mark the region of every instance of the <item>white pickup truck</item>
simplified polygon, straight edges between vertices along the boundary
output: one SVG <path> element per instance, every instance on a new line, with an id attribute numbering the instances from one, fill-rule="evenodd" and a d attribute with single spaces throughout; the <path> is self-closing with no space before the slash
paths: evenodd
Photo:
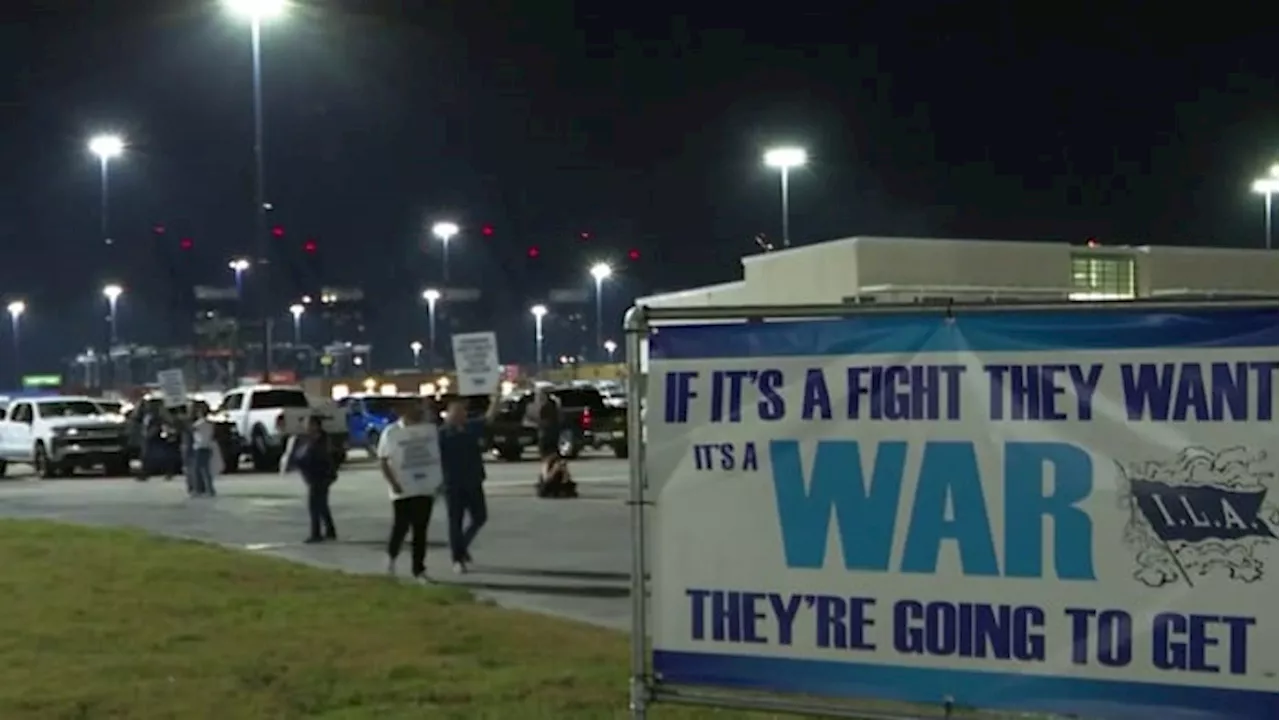
<path id="1" fill-rule="evenodd" d="M 0 415 L 0 477 L 4 474 L 9 463 L 30 464 L 41 478 L 52 478 L 70 474 L 76 470 L 102 466 L 108 475 L 128 476 L 130 459 L 128 429 L 123 417 L 103 412 L 94 399 L 80 396 L 53 396 L 12 400 Z"/>
<path id="2" fill-rule="evenodd" d="M 234 471 L 241 456 L 248 455 L 256 471 L 272 471 L 278 468 L 287 436 L 303 431 L 308 418 L 318 416 L 329 439 L 335 462 L 340 463 L 345 459 L 347 434 L 345 419 L 335 406 L 309 398 L 301 387 L 284 385 L 258 385 L 235 388 L 224 394 L 215 416 L 231 425 L 238 450 L 234 458 L 224 458 L 228 471 Z"/>

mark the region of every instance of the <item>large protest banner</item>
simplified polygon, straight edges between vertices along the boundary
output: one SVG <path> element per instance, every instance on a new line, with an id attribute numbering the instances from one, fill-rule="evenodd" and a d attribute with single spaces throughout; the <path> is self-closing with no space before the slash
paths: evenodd
<path id="1" fill-rule="evenodd" d="M 995 309 L 871 314 L 816 320 L 661 326 L 648 335 L 647 446 L 643 453 L 651 599 L 652 672 L 657 686 L 702 686 L 835 699 L 863 698 L 1117 719 L 1272 718 L 1277 709 L 1277 310 L 1270 306 Z"/>

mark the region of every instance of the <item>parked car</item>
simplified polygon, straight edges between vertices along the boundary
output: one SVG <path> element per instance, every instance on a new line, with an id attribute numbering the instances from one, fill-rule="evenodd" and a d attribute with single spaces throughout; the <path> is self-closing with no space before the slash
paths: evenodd
<path id="1" fill-rule="evenodd" d="M 313 400 L 307 396 L 301 387 L 284 385 L 258 385 L 236 388 L 227 392 L 214 416 L 218 421 L 229 423 L 233 428 L 237 445 L 224 451 L 223 456 L 227 467 L 236 465 L 243 454 L 251 459 L 254 469 L 261 472 L 272 471 L 278 468 L 288 434 L 298 429 L 298 425 L 313 415 L 320 418 L 324 432 L 328 435 L 335 465 L 345 461 L 348 431 L 346 422 L 336 405 Z"/>
<path id="2" fill-rule="evenodd" d="M 552 388 L 548 391 L 557 400 L 562 416 L 558 450 L 563 457 L 572 458 L 579 456 L 584 449 L 612 449 L 616 457 L 625 458 L 628 451 L 625 407 L 609 405 L 599 391 L 592 386 L 576 386 Z M 505 460 L 517 460 L 523 457 L 526 448 L 537 445 L 537 430 L 526 421 L 529 405 L 534 399 L 534 391 L 525 391 L 505 397 L 489 431 L 491 448 Z"/>
<path id="3" fill-rule="evenodd" d="M 117 415 L 104 414 L 91 398 L 79 396 L 45 396 L 12 400 L 0 415 L 0 476 L 6 471 L 8 464 L 16 462 L 31 465 L 42 478 L 52 478 L 70 474 L 79 469 L 102 467 L 107 475 L 128 475 L 129 468 L 128 432 L 123 418 Z"/>
<path id="4" fill-rule="evenodd" d="M 397 421 L 406 405 L 423 403 L 426 398 L 410 394 L 382 395 L 361 393 L 350 395 L 338 401 L 338 406 L 344 411 L 349 446 L 366 448 L 371 454 L 375 452 L 381 435 L 387 426 Z"/>

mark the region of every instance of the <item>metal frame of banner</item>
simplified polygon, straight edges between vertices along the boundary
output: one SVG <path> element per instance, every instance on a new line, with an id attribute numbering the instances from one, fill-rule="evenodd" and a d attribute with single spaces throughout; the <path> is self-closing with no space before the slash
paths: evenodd
<path id="1" fill-rule="evenodd" d="M 761 691 L 744 694 L 732 688 L 674 686 L 662 683 L 651 670 L 649 633 L 649 583 L 648 488 L 642 406 L 647 383 L 642 381 L 643 344 L 656 327 L 693 323 L 755 323 L 772 321 L 825 320 L 871 315 L 932 315 L 954 317 L 956 313 L 977 314 L 1011 311 L 1050 311 L 1099 312 L 1167 309 L 1172 310 L 1238 307 L 1267 307 L 1280 310 L 1280 300 L 1273 298 L 1206 299 L 1138 299 L 1127 301 L 1042 301 L 960 302 L 943 305 L 899 304 L 874 305 L 840 304 L 722 306 L 678 308 L 631 307 L 625 319 L 628 412 L 629 492 L 631 555 L 630 590 L 631 610 L 629 704 L 631 720 L 646 720 L 649 707 L 658 703 L 726 709 L 874 720 L 908 720 L 922 717 L 908 713 L 864 710 L 851 706 L 856 701 L 792 696 Z M 949 700 L 942 700 L 929 717 L 951 717 L 955 709 Z"/>

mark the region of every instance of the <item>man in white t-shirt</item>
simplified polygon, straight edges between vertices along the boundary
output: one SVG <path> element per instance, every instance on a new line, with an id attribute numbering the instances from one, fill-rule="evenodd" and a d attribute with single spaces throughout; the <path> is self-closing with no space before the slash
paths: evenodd
<path id="1" fill-rule="evenodd" d="M 395 573 L 395 565 L 406 535 L 411 533 L 412 576 L 420 582 L 427 582 L 426 570 L 427 532 L 432 512 L 435 494 L 443 481 L 438 430 L 434 423 L 424 421 L 423 407 L 416 403 L 405 408 L 401 418 L 385 429 L 379 440 L 377 451 L 382 473 L 389 487 L 393 506 L 393 523 L 387 548 L 389 573 Z"/>

